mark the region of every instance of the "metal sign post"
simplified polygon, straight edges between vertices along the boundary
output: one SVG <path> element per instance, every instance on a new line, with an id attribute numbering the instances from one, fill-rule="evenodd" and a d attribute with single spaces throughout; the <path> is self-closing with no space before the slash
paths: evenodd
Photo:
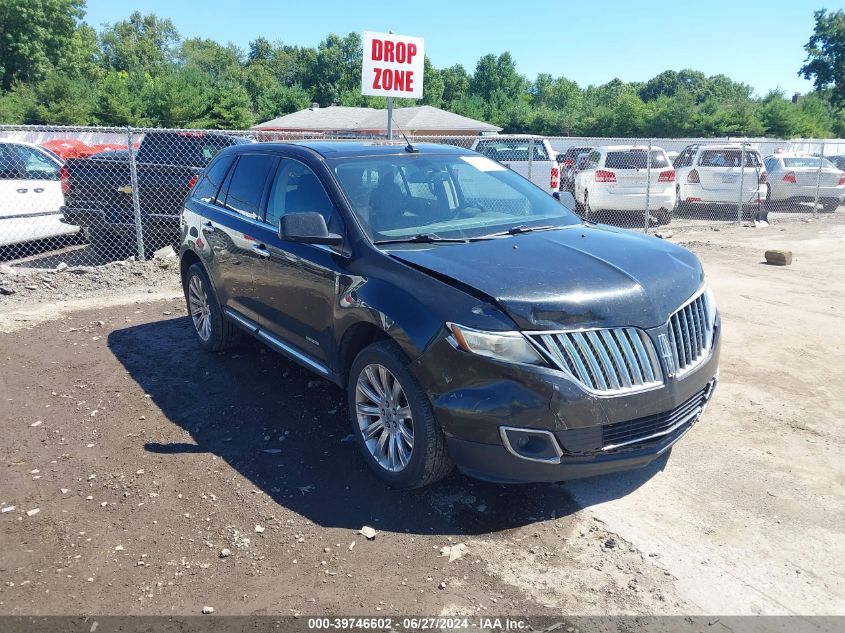
<path id="1" fill-rule="evenodd" d="M 388 141 L 393 139 L 393 103 L 394 99 L 391 95 L 387 99 L 387 137 Z"/>

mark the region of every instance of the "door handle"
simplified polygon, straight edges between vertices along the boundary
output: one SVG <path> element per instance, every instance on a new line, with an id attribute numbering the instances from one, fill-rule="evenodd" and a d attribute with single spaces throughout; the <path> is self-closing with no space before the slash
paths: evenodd
<path id="1" fill-rule="evenodd" d="M 215 232 L 215 228 L 211 222 L 207 222 L 203 224 L 202 223 L 202 227 L 205 232 L 211 233 Z"/>
<path id="2" fill-rule="evenodd" d="M 36 193 L 40 193 L 44 192 L 44 188 L 36 188 L 32 190 Z"/>
<path id="3" fill-rule="evenodd" d="M 255 245 L 252 247 L 252 251 L 262 258 L 270 258 L 270 253 L 263 244 Z"/>
<path id="4" fill-rule="evenodd" d="M 17 193 L 22 194 L 29 192 L 27 188 L 20 188 L 16 190 Z"/>

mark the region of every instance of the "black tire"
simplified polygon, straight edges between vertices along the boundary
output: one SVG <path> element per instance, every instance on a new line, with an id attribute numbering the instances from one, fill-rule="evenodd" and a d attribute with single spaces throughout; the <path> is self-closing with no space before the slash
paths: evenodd
<path id="1" fill-rule="evenodd" d="M 116 234 L 104 227 L 94 226 L 89 226 L 86 231 L 89 244 L 94 251 L 105 263 L 114 261 L 123 260 L 137 254 L 137 248 L 134 248 L 135 244 L 121 235 Z"/>
<path id="2" fill-rule="evenodd" d="M 840 205 L 839 200 L 836 199 L 832 200 L 826 200 L 822 201 L 822 208 L 823 212 L 828 213 L 832 213 L 836 211 Z"/>
<path id="3" fill-rule="evenodd" d="M 448 451 L 444 434 L 434 415 L 427 395 L 408 368 L 409 360 L 394 341 L 381 341 L 368 346 L 358 354 L 351 368 L 347 387 L 349 408 L 353 432 L 362 455 L 369 468 L 382 480 L 393 488 L 406 490 L 427 486 L 447 476 L 453 468 L 453 463 Z M 388 370 L 401 387 L 411 413 L 413 438 L 413 446 L 407 463 L 401 470 L 391 471 L 379 463 L 367 446 L 358 419 L 358 380 L 368 366 L 379 365 Z"/>
<path id="4" fill-rule="evenodd" d="M 661 208 L 655 214 L 657 221 L 659 225 L 666 225 L 670 224 L 673 216 L 673 211 L 665 208 Z"/>
<path id="5" fill-rule="evenodd" d="M 226 318 L 218 301 L 205 269 L 198 262 L 188 268 L 183 280 L 183 286 L 189 318 L 191 318 L 198 341 L 203 348 L 212 352 L 219 352 L 230 348 L 237 344 L 240 337 L 241 332 L 233 322 Z M 208 335 L 204 336 L 200 331 L 200 326 L 192 311 L 192 301 L 190 296 L 192 280 L 198 280 L 200 289 L 205 292 L 208 311 L 206 318 L 208 323 Z"/>

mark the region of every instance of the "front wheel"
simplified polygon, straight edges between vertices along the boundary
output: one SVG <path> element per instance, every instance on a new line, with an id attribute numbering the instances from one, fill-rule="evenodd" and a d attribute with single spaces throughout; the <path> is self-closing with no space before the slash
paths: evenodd
<path id="1" fill-rule="evenodd" d="M 365 461 L 377 476 L 394 488 L 403 489 L 419 488 L 435 482 L 449 474 L 453 467 L 443 432 L 435 418 L 426 394 L 408 369 L 408 360 L 402 351 L 390 340 L 369 345 L 356 357 L 349 375 L 348 396 L 354 434 Z"/>

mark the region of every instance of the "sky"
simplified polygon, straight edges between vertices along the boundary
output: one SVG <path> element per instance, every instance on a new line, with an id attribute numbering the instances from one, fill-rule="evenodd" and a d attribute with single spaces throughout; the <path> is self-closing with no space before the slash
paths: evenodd
<path id="1" fill-rule="evenodd" d="M 460 63 L 471 73 L 481 55 L 509 51 L 516 61 L 518 71 L 532 80 L 541 72 L 567 77 L 582 86 L 600 85 L 616 77 L 626 81 L 645 81 L 666 69 L 692 68 L 708 75 L 722 74 L 751 85 L 760 96 L 777 87 L 789 95 L 811 91 L 811 83 L 796 75 L 805 58 L 803 47 L 812 33 L 814 9 L 845 9 L 845 1 L 771 0 L 674 0 L 592 0 L 523 1 L 432 0 L 418 1 L 326 0 L 289 2 L 284 0 L 132 0 L 88 0 L 86 21 L 99 30 L 105 24 L 126 19 L 133 10 L 171 18 L 182 37 L 207 37 L 224 44 L 231 42 L 246 50 L 250 41 L 260 36 L 287 44 L 316 47 L 327 34 L 371 30 L 424 37 L 426 53 L 438 69 Z"/>

